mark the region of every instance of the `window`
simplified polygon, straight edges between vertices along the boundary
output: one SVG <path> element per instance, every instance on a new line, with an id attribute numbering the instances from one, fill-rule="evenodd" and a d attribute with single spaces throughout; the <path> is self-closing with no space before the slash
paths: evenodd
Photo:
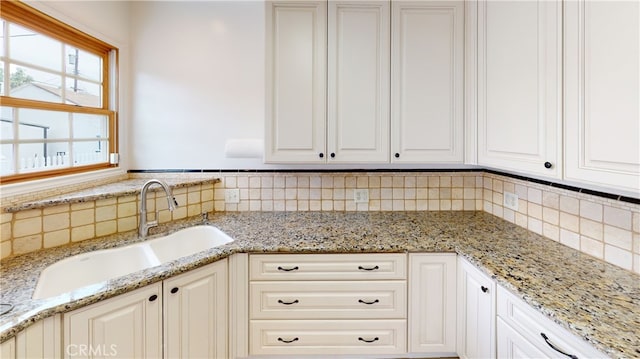
<path id="1" fill-rule="evenodd" d="M 117 117 L 112 80 L 116 72 L 117 49 L 35 10 L 20 2 L 3 0 L 0 16 L 0 182 L 6 183 L 101 169 L 110 167 L 109 154 L 117 152 Z"/>

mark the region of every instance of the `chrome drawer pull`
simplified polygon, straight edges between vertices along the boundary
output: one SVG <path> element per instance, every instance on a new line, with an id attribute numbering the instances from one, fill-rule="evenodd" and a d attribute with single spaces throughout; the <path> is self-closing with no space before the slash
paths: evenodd
<path id="1" fill-rule="evenodd" d="M 379 300 L 377 299 L 373 301 L 369 302 L 367 302 L 361 299 L 359 299 L 358 302 L 361 303 L 365 304 L 370 305 L 377 303 L 379 303 Z"/>
<path id="2" fill-rule="evenodd" d="M 359 271 L 360 270 L 371 271 L 378 270 L 379 268 L 380 267 L 376 265 L 376 266 L 370 268 L 366 268 L 361 266 L 358 266 Z"/>
<path id="3" fill-rule="evenodd" d="M 299 269 L 299 267 L 297 266 L 290 268 L 284 268 L 280 266 L 276 268 L 278 269 L 278 270 L 287 272 L 292 271 L 300 270 Z"/>
<path id="4" fill-rule="evenodd" d="M 284 343 L 290 343 L 300 340 L 298 339 L 300 338 L 296 337 L 290 340 L 286 340 L 279 337 L 277 340 Z"/>
<path id="5" fill-rule="evenodd" d="M 286 305 L 290 305 L 295 304 L 300 302 L 297 299 L 291 302 L 285 302 L 281 300 L 278 300 L 278 303 Z"/>
<path id="6" fill-rule="evenodd" d="M 577 355 L 569 354 L 560 349 L 551 342 L 545 333 L 540 333 L 540 334 L 547 344 L 554 350 L 572 359 L 578 359 Z"/>
<path id="7" fill-rule="evenodd" d="M 361 341 L 368 343 L 372 343 L 379 340 L 378 336 L 377 338 L 376 336 L 374 339 L 368 340 L 361 337 L 359 337 L 358 340 Z"/>

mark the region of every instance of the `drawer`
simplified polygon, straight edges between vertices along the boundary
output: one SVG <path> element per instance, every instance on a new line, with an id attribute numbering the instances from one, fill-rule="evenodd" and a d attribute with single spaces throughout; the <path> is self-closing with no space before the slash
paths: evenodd
<path id="1" fill-rule="evenodd" d="M 304 254 L 300 255 L 292 254 L 273 254 L 269 255 L 250 255 L 250 280 L 365 280 L 406 279 L 406 254 Z"/>
<path id="2" fill-rule="evenodd" d="M 375 319 L 406 319 L 407 300 L 406 281 L 297 281 L 268 282 L 251 282 L 250 319 L 362 319 L 366 318 Z"/>
<path id="3" fill-rule="evenodd" d="M 310 355 L 314 354 L 329 355 L 333 354 L 354 355 L 374 354 L 378 355 L 389 354 L 404 354 L 406 350 L 406 320 L 378 320 L 374 321 L 344 320 L 309 320 L 305 321 L 285 320 L 250 321 L 250 355 Z"/>
<path id="4" fill-rule="evenodd" d="M 578 337 L 535 310 L 525 302 L 508 291 L 501 286 L 497 286 L 497 312 L 499 319 L 519 333 L 522 337 L 535 346 L 549 357 L 557 357 L 562 356 L 551 347 L 542 336 L 543 333 L 554 346 L 566 353 L 574 355 L 580 358 L 604 358 L 607 356 L 597 350 L 586 341 Z M 498 330 L 497 334 L 498 338 L 498 342 L 501 342 L 501 336 L 505 334 Z"/>

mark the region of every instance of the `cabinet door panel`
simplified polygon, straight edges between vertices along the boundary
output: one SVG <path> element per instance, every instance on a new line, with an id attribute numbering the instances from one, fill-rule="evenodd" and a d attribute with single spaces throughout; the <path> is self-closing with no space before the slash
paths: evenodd
<path id="1" fill-rule="evenodd" d="M 162 315 L 161 284 L 155 284 L 68 313 L 64 315 L 64 327 L 65 357 L 84 358 L 105 356 L 116 358 L 158 358 L 162 356 Z"/>
<path id="2" fill-rule="evenodd" d="M 332 153 L 328 162 L 388 162 L 389 138 L 389 16 L 390 7 L 389 2 L 364 1 L 360 2 L 329 1 L 328 48 L 328 152 Z"/>
<path id="3" fill-rule="evenodd" d="M 61 332 L 62 326 L 61 315 L 58 314 L 39 321 L 20 332 L 16 337 L 16 353 L 18 358 L 61 358 L 62 352 L 62 339 Z"/>
<path id="4" fill-rule="evenodd" d="M 602 185 L 611 185 L 637 194 L 640 189 L 640 95 L 640 4 L 636 1 L 581 1 L 565 2 L 565 102 L 566 140 L 565 144 L 566 158 L 566 179 Z"/>
<path id="5" fill-rule="evenodd" d="M 265 162 L 325 162 L 319 155 L 325 147 L 326 99 L 326 1 L 309 1 L 307 2 L 267 2 L 266 24 L 267 28 L 266 59 L 267 88 L 266 95 L 266 141 Z"/>
<path id="6" fill-rule="evenodd" d="M 165 280 L 164 285 L 164 296 L 165 358 L 222 358 L 227 356 L 227 347 L 226 343 L 227 333 L 227 260 L 222 260 L 208 266 Z"/>
<path id="7" fill-rule="evenodd" d="M 410 260 L 409 313 L 408 317 L 410 330 L 409 347 L 410 352 L 433 353 L 456 353 L 456 254 L 410 254 Z"/>
<path id="8" fill-rule="evenodd" d="M 507 359 L 550 358 L 546 354 L 541 351 L 534 345 L 529 342 L 500 318 L 497 318 L 497 357 Z"/>
<path id="9" fill-rule="evenodd" d="M 553 177 L 560 177 L 559 143 L 561 136 L 561 81 L 561 2 L 541 0 L 537 1 L 480 1 L 478 8 L 478 158 L 479 164 Z M 551 163 L 551 167 L 546 169 L 545 162 Z"/>
<path id="10" fill-rule="evenodd" d="M 392 116 L 392 150 L 398 157 L 392 156 L 392 162 L 462 162 L 463 156 L 463 61 L 464 3 L 453 1 L 426 1 L 422 2 L 402 1 L 393 1 L 392 6 L 392 96 L 391 110 Z"/>
<path id="11" fill-rule="evenodd" d="M 495 353 L 495 283 L 488 277 L 468 262 L 459 257 L 458 274 L 458 336 L 457 351 L 460 358 L 495 358 Z"/>

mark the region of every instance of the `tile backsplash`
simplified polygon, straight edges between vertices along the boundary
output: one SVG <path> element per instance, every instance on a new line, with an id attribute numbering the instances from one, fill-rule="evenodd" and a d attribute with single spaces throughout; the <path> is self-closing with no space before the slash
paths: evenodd
<path id="1" fill-rule="evenodd" d="M 481 171 L 445 171 L 437 172 L 226 172 L 212 175 L 221 179 L 221 183 L 176 189 L 175 195 L 179 203 L 185 203 L 172 213 L 167 210 L 165 197 L 159 193 L 148 203 L 152 213 L 157 205 L 160 223 L 199 215 L 204 212 L 219 211 L 417 211 L 482 210 L 568 246 L 636 273 L 640 273 L 640 205 L 605 198 Z M 128 196 L 12 213 L 1 213 L 1 230 L 0 254 L 1 258 L 97 237 L 135 230 L 138 220 L 139 196 Z M 516 210 L 503 206 L 505 193 L 515 194 L 518 198 Z M 226 189 L 238 189 L 240 203 L 225 203 Z M 367 189 L 369 201 L 361 204 L 354 201 L 354 191 Z M 176 176 L 154 173 L 153 177 Z"/>

